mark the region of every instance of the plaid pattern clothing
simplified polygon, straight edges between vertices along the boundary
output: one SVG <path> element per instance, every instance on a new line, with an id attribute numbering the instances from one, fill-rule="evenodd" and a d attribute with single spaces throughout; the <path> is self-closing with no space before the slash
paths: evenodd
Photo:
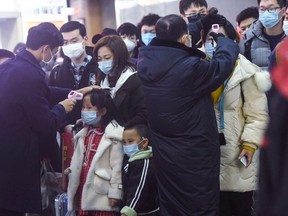
<path id="1" fill-rule="evenodd" d="M 117 216 L 117 212 L 101 211 L 83 211 L 81 207 L 82 194 L 84 183 L 85 185 L 87 175 L 92 162 L 94 156 L 97 150 L 99 144 L 104 133 L 100 128 L 93 128 L 91 127 L 86 135 L 84 144 L 86 151 L 85 149 L 84 158 L 80 179 L 80 184 L 78 190 L 79 196 L 80 194 L 79 205 L 79 210 L 78 215 L 81 216 Z"/>
<path id="2" fill-rule="evenodd" d="M 119 216 L 120 214 L 116 212 L 104 211 L 82 211 L 77 215 L 82 216 Z"/>
<path id="3" fill-rule="evenodd" d="M 82 63 L 75 65 L 77 64 L 74 64 L 71 60 L 71 64 L 74 69 L 74 75 L 75 81 L 77 86 L 79 86 L 79 84 L 83 74 L 83 72 L 87 64 L 91 61 L 92 57 L 90 55 L 86 55 L 86 56 Z"/>

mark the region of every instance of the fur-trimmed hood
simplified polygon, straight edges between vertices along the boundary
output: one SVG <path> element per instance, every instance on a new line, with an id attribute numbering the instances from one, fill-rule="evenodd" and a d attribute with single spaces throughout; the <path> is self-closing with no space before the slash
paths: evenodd
<path id="1" fill-rule="evenodd" d="M 245 58 L 243 55 L 239 54 L 238 63 L 238 64 L 235 69 L 233 75 L 229 81 L 227 85 L 227 88 L 223 91 L 227 91 L 240 83 L 245 80 L 253 76 L 255 81 L 258 88 L 261 92 L 268 92 L 272 85 L 270 78 L 270 73 L 262 69 Z"/>

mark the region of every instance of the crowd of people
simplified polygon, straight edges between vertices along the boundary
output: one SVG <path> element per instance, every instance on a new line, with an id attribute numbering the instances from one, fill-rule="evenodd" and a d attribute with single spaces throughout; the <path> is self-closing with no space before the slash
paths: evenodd
<path id="1" fill-rule="evenodd" d="M 281 178 L 280 172 L 286 178 L 287 111 L 288 98 L 286 69 L 288 65 L 287 53 L 288 41 L 288 3 L 284 0 L 258 0 L 258 7 L 246 8 L 235 17 L 236 27 L 227 20 L 216 7 L 208 7 L 206 0 L 179 0 L 179 15 L 172 14 L 161 17 L 156 14 L 149 14 L 143 17 L 137 26 L 131 23 L 122 23 L 117 29 L 105 28 L 91 39 L 93 47 L 88 46 L 89 40 L 85 26 L 77 21 L 68 21 L 58 30 L 54 24 L 45 22 L 29 29 L 26 44 L 19 43 L 12 52 L 0 48 L 0 148 L 0 216 L 23 216 L 29 213 L 41 214 L 43 209 L 41 204 L 40 175 L 41 161 L 48 159 L 55 170 L 63 173 L 61 147 L 57 134 L 71 133 L 74 125 L 81 125 L 81 129 L 74 137 L 74 151 L 70 167 L 64 172 L 69 175 L 67 208 L 69 215 L 87 216 L 134 216 L 138 215 L 161 216 L 177 215 L 190 216 L 277 216 L 285 215 L 288 207 L 285 197 L 288 186 Z M 81 100 L 66 97 L 72 90 L 84 95 Z"/>

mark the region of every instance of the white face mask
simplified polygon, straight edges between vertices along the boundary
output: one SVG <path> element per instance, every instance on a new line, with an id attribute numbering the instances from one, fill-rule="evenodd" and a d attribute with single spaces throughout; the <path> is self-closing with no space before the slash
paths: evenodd
<path id="1" fill-rule="evenodd" d="M 101 71 L 105 74 L 108 75 L 110 72 L 113 66 L 113 60 L 106 60 L 108 61 L 104 61 L 98 62 L 98 66 Z"/>
<path id="2" fill-rule="evenodd" d="M 49 65 L 53 60 L 53 55 L 51 49 L 49 48 L 50 53 L 51 57 L 48 61 L 45 61 L 44 58 L 44 51 L 42 54 L 42 60 L 40 61 L 44 64 L 41 64 L 42 67 L 46 65 Z"/>
<path id="3" fill-rule="evenodd" d="M 125 43 L 128 50 L 128 52 L 129 52 L 133 51 L 136 46 L 136 44 L 132 41 L 127 38 L 123 39 L 123 40 Z"/>
<path id="4" fill-rule="evenodd" d="M 62 46 L 62 48 L 64 55 L 70 58 L 71 59 L 76 59 L 80 57 L 84 52 L 85 50 L 83 44 L 83 42 L 79 42 L 79 43 L 70 44 Z"/>
<path id="5" fill-rule="evenodd" d="M 284 20 L 283 23 L 283 30 L 288 37 L 288 20 Z"/>

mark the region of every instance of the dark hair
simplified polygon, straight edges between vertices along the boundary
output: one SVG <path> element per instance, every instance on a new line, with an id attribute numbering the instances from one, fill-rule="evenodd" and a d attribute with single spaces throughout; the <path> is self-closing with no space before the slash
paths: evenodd
<path id="1" fill-rule="evenodd" d="M 234 41 L 235 39 L 236 41 L 238 36 L 239 37 L 235 29 L 231 23 L 226 19 L 224 23 L 220 23 L 215 22 L 215 24 L 219 24 L 219 26 L 223 27 L 224 30 L 226 35 L 228 36 L 226 37 Z M 209 33 L 210 30 L 212 26 L 208 29 L 209 28 L 204 28 L 203 31 L 203 41 L 205 41 L 208 33 Z M 223 22 L 223 20 L 221 21 Z"/>
<path id="2" fill-rule="evenodd" d="M 141 138 L 143 137 L 149 139 L 150 139 L 150 132 L 148 126 L 144 124 L 130 124 L 129 126 L 129 124 L 125 126 L 124 131 L 127 130 L 133 130 L 137 131 L 137 132 Z"/>
<path id="3" fill-rule="evenodd" d="M 93 89 L 92 91 L 84 95 L 84 97 L 88 95 L 90 95 L 90 100 L 92 105 L 97 107 L 99 110 L 103 108 L 106 108 L 107 111 L 105 115 L 101 117 L 101 129 L 104 131 L 108 124 L 114 120 L 116 119 L 116 108 L 112 98 L 111 99 L 110 93 L 108 90 L 100 89 Z"/>
<path id="4" fill-rule="evenodd" d="M 286 4 L 286 0 L 277 0 L 277 4 L 278 3 L 280 7 L 284 7 Z M 258 1 L 258 5 L 260 5 L 261 0 L 256 0 Z"/>
<path id="5" fill-rule="evenodd" d="M 5 58 L 13 58 L 15 56 L 11 51 L 4 49 L 0 49 L 0 59 Z"/>
<path id="6" fill-rule="evenodd" d="M 154 14 L 150 13 L 148 15 L 144 16 L 141 20 L 139 24 L 140 29 L 140 31 L 143 25 L 151 26 L 155 25 L 157 21 L 161 18 L 158 14 Z"/>
<path id="7" fill-rule="evenodd" d="M 114 76 L 108 76 L 109 84 L 110 82 L 110 87 L 114 87 L 118 79 L 123 71 L 128 67 L 133 68 L 131 69 L 135 70 L 135 65 L 130 62 L 129 59 L 130 59 L 128 51 L 126 46 L 124 42 L 120 36 L 113 35 L 109 35 L 102 38 L 96 43 L 93 51 L 93 55 L 96 62 L 98 62 L 98 52 L 100 48 L 105 46 L 110 49 L 113 54 L 113 61 L 112 74 L 114 74 Z M 98 73 L 97 78 L 97 84 L 99 85 L 101 81 L 105 78 L 105 74 L 103 73 Z"/>
<path id="8" fill-rule="evenodd" d="M 117 30 L 118 34 L 120 35 L 124 35 L 131 36 L 136 35 L 137 40 L 139 37 L 138 31 L 136 26 L 134 24 L 130 23 L 126 22 L 128 23 L 124 23 L 119 26 Z"/>
<path id="9" fill-rule="evenodd" d="M 99 39 L 101 38 L 108 35 L 116 35 L 120 36 L 119 35 L 115 29 L 109 28 L 104 28 L 101 33 L 97 34 L 95 34 L 92 38 L 92 43 L 95 44 L 99 41 L 97 40 L 101 40 Z"/>
<path id="10" fill-rule="evenodd" d="M 236 22 L 237 22 L 239 26 L 240 24 L 243 20 L 250 18 L 254 18 L 257 19 L 259 18 L 259 14 L 258 7 L 249 7 L 243 10 L 238 14 L 236 18 Z"/>
<path id="11" fill-rule="evenodd" d="M 171 14 L 172 15 L 168 15 L 160 19 L 156 24 L 156 36 L 159 38 L 172 41 L 176 41 L 184 34 L 188 33 L 187 26 L 187 25 L 183 19 L 179 15 Z"/>
<path id="12" fill-rule="evenodd" d="M 20 42 L 16 44 L 13 50 L 13 53 L 16 54 L 17 54 L 21 51 L 25 49 L 26 49 L 26 47 L 25 43 Z"/>
<path id="13" fill-rule="evenodd" d="M 56 47 L 64 45 L 63 44 L 63 37 L 59 30 L 57 28 L 53 23 L 45 22 L 43 22 L 36 26 L 32 27 L 29 29 L 27 38 L 26 47 L 35 50 L 39 49 L 41 46 L 45 45 L 49 45 L 52 50 Z"/>
<path id="14" fill-rule="evenodd" d="M 61 29 L 60 27 L 60 32 L 63 33 L 65 33 L 73 31 L 79 29 L 79 32 L 83 39 L 86 35 L 87 35 L 85 26 L 81 23 L 77 21 L 70 21 L 62 25 Z"/>
<path id="15" fill-rule="evenodd" d="M 184 15 L 185 13 L 184 11 L 188 9 L 191 5 L 192 3 L 197 6 L 202 7 L 203 7 L 203 6 L 207 8 L 208 6 L 207 2 L 205 1 L 207 0 L 180 0 L 179 4 L 179 8 L 180 14 Z"/>

